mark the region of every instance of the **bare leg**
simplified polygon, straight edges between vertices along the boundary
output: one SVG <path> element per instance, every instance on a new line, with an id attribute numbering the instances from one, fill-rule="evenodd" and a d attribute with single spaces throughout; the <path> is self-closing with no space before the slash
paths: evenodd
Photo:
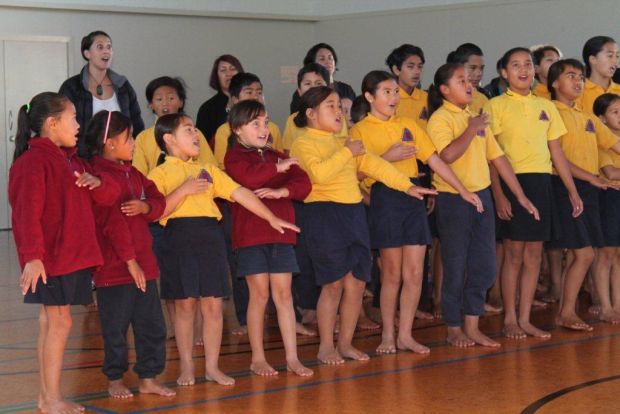
<path id="1" fill-rule="evenodd" d="M 614 324 L 620 323 L 620 317 L 613 309 L 611 297 L 611 288 L 610 284 L 611 278 L 612 263 L 616 248 L 614 247 L 602 247 L 596 252 L 593 267 L 593 272 L 594 280 L 601 306 L 601 312 L 599 316 L 600 320 Z"/>
<path id="2" fill-rule="evenodd" d="M 521 275 L 520 294 L 519 319 L 519 327 L 528 335 L 540 338 L 549 338 L 551 334 L 536 327 L 531 324 L 530 319 L 531 308 L 533 303 L 536 290 L 542 257 L 542 242 L 525 242 L 523 266 Z"/>
<path id="3" fill-rule="evenodd" d="M 210 297 L 201 297 L 200 304 L 203 315 L 203 339 L 205 346 L 205 378 L 209 381 L 214 381 L 221 385 L 234 385 L 235 381 L 232 377 L 225 375 L 219 368 L 219 357 L 221 345 L 223 325 L 222 302 L 222 298 Z"/>
<path id="4" fill-rule="evenodd" d="M 337 348 L 340 356 L 356 360 L 368 360 L 369 356 L 365 353 L 353 347 L 352 342 L 354 333 L 362 303 L 365 286 L 365 282 L 355 278 L 352 273 L 348 273 L 343 279 L 344 285 L 342 299 L 340 305 L 340 329 Z"/>
<path id="5" fill-rule="evenodd" d="M 45 367 L 43 363 L 44 351 L 44 347 L 45 341 L 49 327 L 48 325 L 47 314 L 44 306 L 41 306 L 39 317 L 39 333 L 37 345 L 38 360 L 40 372 L 40 391 L 38 401 L 38 408 L 42 409 L 44 404 L 46 392 L 45 385 L 45 372 L 44 374 Z"/>
<path id="6" fill-rule="evenodd" d="M 614 311 L 618 314 L 620 314 L 620 248 L 616 248 L 614 254 L 613 258 L 610 278 L 611 286 L 611 295 L 613 307 Z"/>
<path id="7" fill-rule="evenodd" d="M 269 276 L 266 272 L 259 274 L 249 275 L 246 279 L 249 290 L 249 298 L 247 314 L 247 321 L 249 341 L 252 349 L 252 359 L 250 367 L 251 371 L 260 376 L 274 376 L 279 374 L 266 360 L 263 343 L 265 311 L 269 298 Z"/>
<path id="8" fill-rule="evenodd" d="M 204 346 L 202 331 L 203 321 L 201 309 L 199 306 L 196 306 L 195 316 L 194 323 L 194 346 Z"/>
<path id="9" fill-rule="evenodd" d="M 438 238 L 433 239 L 432 256 L 433 293 L 433 316 L 436 318 L 442 318 L 441 301 L 441 292 L 443 280 L 443 265 L 441 255 L 441 246 Z"/>
<path id="10" fill-rule="evenodd" d="M 175 335 L 175 324 L 174 326 L 175 318 L 175 300 L 165 299 L 165 307 L 167 315 L 168 327 L 167 332 L 167 339 L 174 339 Z"/>
<path id="11" fill-rule="evenodd" d="M 525 247 L 524 242 L 505 239 L 503 243 L 504 245 L 504 258 L 501 275 L 501 288 L 505 312 L 503 333 L 506 337 L 514 339 L 522 339 L 526 337 L 525 332 L 518 326 L 516 311 L 517 287 L 519 277 L 523 263 L 523 259 Z"/>
<path id="12" fill-rule="evenodd" d="M 333 365 L 334 364 L 341 364 L 345 361 L 334 346 L 334 331 L 338 309 L 343 292 L 344 283 L 342 279 L 323 286 L 317 303 L 317 318 L 319 331 L 320 341 L 319 349 L 317 357 L 322 363 Z"/>
<path id="13" fill-rule="evenodd" d="M 586 247 L 579 249 L 572 249 L 575 258 L 567 270 L 566 274 L 562 299 L 562 305 L 556 321 L 559 326 L 574 330 L 580 330 L 591 331 L 594 329 L 577 316 L 576 311 L 576 303 L 578 294 L 586 274 L 593 261 L 594 253 L 592 247 Z"/>
<path id="14" fill-rule="evenodd" d="M 401 278 L 403 255 L 403 248 L 399 247 L 397 248 L 385 248 L 380 250 L 380 254 L 382 262 L 381 271 L 381 280 L 380 307 L 382 319 L 382 341 L 375 351 L 379 354 L 396 353 L 395 332 L 395 317 L 398 293 L 401 285 Z"/>
<path id="15" fill-rule="evenodd" d="M 550 289 L 547 294 L 543 297 L 543 301 L 550 303 L 554 303 L 559 301 L 561 295 L 562 277 L 562 263 L 563 249 L 547 249 L 546 252 L 550 275 Z"/>
<path id="16" fill-rule="evenodd" d="M 177 384 L 183 386 L 187 386 L 195 384 L 195 375 L 194 364 L 192 356 L 193 346 L 194 322 L 196 304 L 197 300 L 194 298 L 187 298 L 185 299 L 175 300 L 175 322 L 174 322 L 176 342 L 180 360 L 180 368 L 181 372 L 177 380 Z"/>

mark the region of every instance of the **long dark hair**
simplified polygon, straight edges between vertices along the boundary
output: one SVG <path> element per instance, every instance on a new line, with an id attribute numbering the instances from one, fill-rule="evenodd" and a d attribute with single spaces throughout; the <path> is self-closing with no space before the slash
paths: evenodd
<path id="1" fill-rule="evenodd" d="M 219 84 L 218 69 L 220 62 L 225 62 L 230 64 L 236 68 L 239 73 L 245 72 L 241 62 L 234 56 L 229 54 L 225 54 L 220 56 L 214 61 L 210 75 L 209 80 L 209 86 L 215 90 L 221 92 L 221 85 Z"/>
<path id="2" fill-rule="evenodd" d="M 15 138 L 15 149 L 13 158 L 13 162 L 27 150 L 29 141 L 32 136 L 40 136 L 46 120 L 50 117 L 58 118 L 66 108 L 66 105 L 71 102 L 66 97 L 54 92 L 43 92 L 33 97 L 29 103 L 21 106 L 18 113 L 17 126 L 17 130 Z"/>
<path id="3" fill-rule="evenodd" d="M 584 64 L 585 64 L 586 76 L 590 78 L 591 72 L 591 68 L 589 60 L 589 56 L 596 56 L 603 48 L 606 44 L 611 43 L 615 43 L 614 39 L 608 36 L 595 36 L 586 41 L 583 48 L 582 52 L 582 56 Z"/>
<path id="4" fill-rule="evenodd" d="M 132 128 L 131 120 L 118 111 L 111 112 L 104 110 L 94 115 L 88 123 L 84 137 L 89 158 L 90 157 L 103 154 L 104 140 L 118 135 Z M 104 136 L 107 129 L 107 136 Z M 108 116 L 109 118 L 109 126 L 108 123 Z"/>
<path id="5" fill-rule="evenodd" d="M 374 96 L 377 91 L 379 84 L 384 81 L 389 80 L 393 80 L 398 84 L 397 77 L 393 74 L 386 71 L 378 70 L 373 70 L 366 74 L 362 81 L 361 90 L 363 98 L 366 102 L 370 109 L 370 102 L 366 99 L 365 94 L 367 92 Z"/>
<path id="6" fill-rule="evenodd" d="M 440 90 L 440 86 L 448 84 L 449 80 L 453 77 L 456 70 L 464 67 L 462 63 L 454 62 L 450 62 L 439 67 L 435 73 L 433 83 L 429 88 L 427 101 L 429 114 L 429 117 L 438 109 L 443 105 L 444 97 Z"/>
<path id="7" fill-rule="evenodd" d="M 154 129 L 155 140 L 159 147 L 161 152 L 156 165 L 162 164 L 165 160 L 166 155 L 168 154 L 164 137 L 165 134 L 173 134 L 180 125 L 183 119 L 188 116 L 179 112 L 174 114 L 167 114 L 162 116 L 157 119 Z"/>
<path id="8" fill-rule="evenodd" d="M 301 96 L 299 110 L 294 119 L 295 125 L 300 128 L 308 127 L 308 120 L 306 112 L 309 109 L 315 109 L 333 93 L 337 93 L 333 89 L 326 86 L 318 86 L 310 89 Z"/>

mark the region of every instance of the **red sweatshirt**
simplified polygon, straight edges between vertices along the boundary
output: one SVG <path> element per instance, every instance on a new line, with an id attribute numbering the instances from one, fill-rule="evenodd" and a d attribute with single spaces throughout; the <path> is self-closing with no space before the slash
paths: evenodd
<path id="1" fill-rule="evenodd" d="M 278 173 L 276 167 L 277 159 L 287 159 L 286 155 L 271 149 L 264 149 L 262 152 L 253 148 L 246 148 L 236 143 L 227 153 L 224 160 L 226 173 L 237 182 L 252 191 L 261 188 L 279 188 L 286 187 L 289 191 L 289 197 L 281 199 L 262 199 L 261 201 L 277 216 L 292 223 L 296 222 L 292 200 L 304 200 L 313 188 L 306 173 L 294 164 L 286 173 Z M 231 208 L 233 221 L 232 242 L 234 249 L 258 245 L 275 243 L 290 244 L 296 244 L 296 233 L 287 229 L 282 235 L 271 227 L 268 222 L 255 215 L 237 203 L 231 203 Z"/>
<path id="2" fill-rule="evenodd" d="M 91 160 L 95 172 L 106 174 L 111 177 L 120 188 L 121 195 L 113 206 L 95 206 L 95 218 L 97 226 L 97 234 L 104 260 L 104 264 L 94 272 L 95 285 L 101 287 L 128 284 L 133 284 L 134 280 L 128 271 L 126 262 L 135 258 L 143 270 L 147 281 L 155 279 L 159 276 L 157 261 L 152 249 L 152 238 L 148 227 L 149 223 L 160 218 L 165 208 L 165 198 L 158 190 L 154 183 L 129 164 L 121 164 L 96 156 Z M 130 217 L 121 212 L 121 203 L 139 198 L 150 205 L 149 213 Z"/>
<path id="3" fill-rule="evenodd" d="M 10 170 L 8 194 L 12 212 L 12 225 L 19 261 L 22 269 L 29 260 L 41 259 L 48 276 L 57 276 L 100 265 L 104 262 L 97 241 L 93 211 L 93 204 L 112 205 L 119 196 L 119 187 L 105 175 L 98 175 L 102 182 L 101 186 L 93 190 L 76 186 L 74 172 L 93 172 L 89 164 L 77 156 L 77 148 L 60 148 L 47 138 L 37 138 L 30 139 L 29 148 L 13 164 Z"/>

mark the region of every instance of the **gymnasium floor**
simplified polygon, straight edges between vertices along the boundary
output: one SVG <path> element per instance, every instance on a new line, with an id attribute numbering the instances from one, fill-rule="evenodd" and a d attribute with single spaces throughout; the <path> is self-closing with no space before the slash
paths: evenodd
<path id="1" fill-rule="evenodd" d="M 300 358 L 316 370 L 311 378 L 299 378 L 284 371 L 284 353 L 277 329 L 272 323 L 266 335 L 267 358 L 281 371 L 279 377 L 266 379 L 255 376 L 248 371 L 250 352 L 246 337 L 234 337 L 225 332 L 220 366 L 238 381 L 234 387 L 226 387 L 200 381 L 194 387 L 176 388 L 178 395 L 174 398 L 136 395 L 133 399 L 123 401 L 108 399 L 105 379 L 101 371 L 103 352 L 97 313 L 75 306 L 73 328 L 66 352 L 63 385 L 65 395 L 84 404 L 91 413 L 191 413 L 196 412 L 231 413 L 388 413 L 605 413 L 620 412 L 620 327 L 598 323 L 583 315 L 596 326 L 592 333 L 579 333 L 553 328 L 553 310 L 535 311 L 535 321 L 553 332 L 550 340 L 508 340 L 500 337 L 501 317 L 484 317 L 481 327 L 503 344 L 499 351 L 478 347 L 462 350 L 447 346 L 444 341 L 445 327 L 438 323 L 416 323 L 415 338 L 431 347 L 431 355 L 423 356 L 406 353 L 380 357 L 372 354 L 380 339 L 380 331 L 358 333 L 356 344 L 373 355 L 368 362 L 348 362 L 339 367 L 319 366 L 315 361 L 318 339 L 298 337 Z M 37 412 L 38 373 L 36 357 L 37 320 L 38 306 L 22 304 L 17 282 L 19 274 L 11 232 L 0 232 L 0 261 L 3 270 L 0 277 L 0 413 Z M 178 370 L 178 358 L 173 341 L 168 341 L 168 365 L 161 379 L 173 387 Z M 199 375 L 204 371 L 202 350 L 197 347 L 195 353 Z M 130 385 L 138 385 L 134 373 L 128 376 Z M 227 303 L 227 313 L 232 314 L 232 303 Z"/>

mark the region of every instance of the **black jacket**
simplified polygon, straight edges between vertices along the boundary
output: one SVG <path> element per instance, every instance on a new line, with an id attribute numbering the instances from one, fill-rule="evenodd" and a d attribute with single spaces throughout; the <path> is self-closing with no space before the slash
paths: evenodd
<path id="1" fill-rule="evenodd" d="M 209 143 L 211 144 L 216 132 L 219 127 L 227 121 L 228 113 L 227 108 L 229 97 L 220 91 L 218 93 L 201 105 L 196 117 L 196 126 L 203 134 Z"/>
<path id="2" fill-rule="evenodd" d="M 77 118 L 80 128 L 78 143 L 78 152 L 81 157 L 87 157 L 87 152 L 84 137 L 87 125 L 93 115 L 93 98 L 88 89 L 88 64 L 86 64 L 79 74 L 67 79 L 60 87 L 59 93 L 67 97 L 75 105 Z M 141 112 L 134 89 L 126 78 L 109 69 L 108 68 L 107 75 L 111 82 L 114 90 L 122 113 L 129 118 L 130 118 L 133 126 L 133 135 L 136 136 L 144 129 L 144 124 L 141 116 Z"/>

